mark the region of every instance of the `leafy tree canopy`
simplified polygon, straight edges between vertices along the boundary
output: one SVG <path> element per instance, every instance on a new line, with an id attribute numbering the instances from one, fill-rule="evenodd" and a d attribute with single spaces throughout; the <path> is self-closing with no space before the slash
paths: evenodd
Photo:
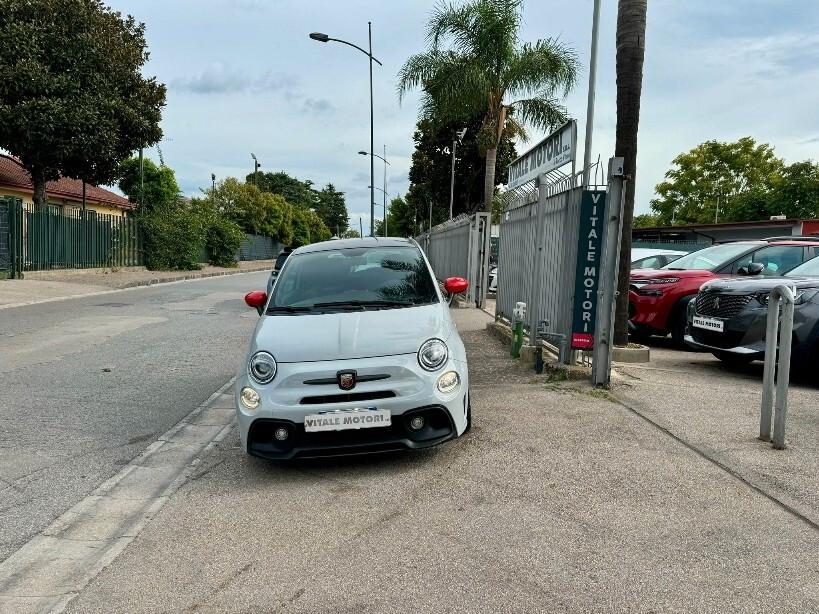
<path id="1" fill-rule="evenodd" d="M 327 227 L 334 233 L 343 233 L 347 228 L 349 223 L 347 211 L 343 192 L 336 190 L 332 183 L 328 183 L 322 190 L 317 193 L 316 204 L 314 208 L 315 212 L 324 222 Z"/>
<path id="2" fill-rule="evenodd" d="M 418 234 L 417 221 L 417 215 L 412 205 L 407 202 L 404 198 L 397 196 L 392 199 L 389 204 L 387 230 L 389 236 L 396 237 L 412 237 Z M 384 218 L 375 221 L 375 232 L 376 236 L 384 236 Z"/>
<path id="3" fill-rule="evenodd" d="M 816 165 L 808 162 L 786 167 L 769 144 L 758 144 L 750 136 L 731 143 L 708 141 L 673 159 L 674 167 L 666 173 L 666 180 L 656 186 L 657 197 L 650 202 L 651 208 L 660 224 L 667 225 L 674 219 L 678 223 L 712 223 L 717 219 L 721 221 L 743 221 L 764 219 L 775 214 L 815 216 L 818 212 L 816 205 Z"/>
<path id="4" fill-rule="evenodd" d="M 176 202 L 180 195 L 180 189 L 175 178 L 175 172 L 170 168 L 163 165 L 157 166 L 152 160 L 145 158 L 143 162 L 142 181 L 142 198 L 140 198 L 140 166 L 138 157 L 132 157 L 125 160 L 120 166 L 119 175 L 120 175 L 119 188 L 133 202 L 140 203 L 143 208 L 149 210 L 159 207 L 166 207 Z"/>
<path id="5" fill-rule="evenodd" d="M 329 183 L 321 190 L 316 190 L 312 181 L 308 180 L 303 181 L 291 176 L 283 171 L 263 173 L 249 173 L 246 179 L 248 184 L 257 185 L 261 191 L 280 195 L 290 204 L 308 210 L 312 209 L 329 229 L 334 233 L 337 227 L 342 233 L 348 226 L 348 216 L 343 192 L 336 190 L 333 184 Z"/>
<path id="6" fill-rule="evenodd" d="M 98 184 L 110 183 L 117 178 L 120 163 L 138 148 L 158 142 L 162 134 L 159 124 L 166 93 L 165 86 L 141 74 L 148 57 L 143 25 L 110 9 L 98 0 L 0 0 L 0 119 L 0 146 L 18 157 L 32 176 L 35 203 L 45 204 L 45 181 L 56 179 L 60 174 Z"/>

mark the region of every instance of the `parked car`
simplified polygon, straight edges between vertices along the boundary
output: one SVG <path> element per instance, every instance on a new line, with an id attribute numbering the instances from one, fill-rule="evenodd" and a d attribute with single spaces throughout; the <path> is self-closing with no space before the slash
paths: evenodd
<path id="1" fill-rule="evenodd" d="M 497 293 L 497 266 L 491 266 L 488 275 L 488 291 Z"/>
<path id="2" fill-rule="evenodd" d="M 264 292 L 250 292 L 245 298 L 247 304 L 258 309 L 261 316 L 252 337 L 246 360 L 240 368 L 235 389 L 236 412 L 242 445 L 249 454 L 271 459 L 283 459 L 426 448 L 463 435 L 470 428 L 469 382 L 465 349 L 431 269 L 421 249 L 412 239 L 365 238 L 318 243 L 295 249 L 285 263 L 269 296 Z M 452 295 L 466 291 L 468 282 L 460 277 L 445 280 L 446 291 Z"/>
<path id="3" fill-rule="evenodd" d="M 741 363 L 764 358 L 768 303 L 770 293 L 776 285 L 785 284 L 796 289 L 792 350 L 794 366 L 819 366 L 819 256 L 802 264 L 781 277 L 764 277 L 716 280 L 708 282 L 702 286 L 695 300 L 690 302 L 688 310 L 688 333 L 684 340 L 694 347 L 710 351 L 718 358 L 726 362 Z"/>
<path id="4" fill-rule="evenodd" d="M 287 259 L 292 252 L 292 249 L 286 247 L 277 257 L 267 283 L 267 294 L 271 295 L 273 285 Z"/>
<path id="5" fill-rule="evenodd" d="M 703 283 L 717 278 L 744 275 L 780 276 L 807 260 L 819 254 L 819 237 L 803 238 L 796 238 L 733 242 L 711 246 L 684 256 L 658 270 L 634 270 L 630 277 L 629 308 L 629 323 L 632 334 L 638 337 L 671 334 L 677 344 L 683 347 L 687 318 L 687 306 L 689 301 L 694 298 Z"/>
<path id="6" fill-rule="evenodd" d="M 633 248 L 631 252 L 631 269 L 658 269 L 670 263 L 687 254 L 689 252 L 675 250 L 644 248 Z"/>

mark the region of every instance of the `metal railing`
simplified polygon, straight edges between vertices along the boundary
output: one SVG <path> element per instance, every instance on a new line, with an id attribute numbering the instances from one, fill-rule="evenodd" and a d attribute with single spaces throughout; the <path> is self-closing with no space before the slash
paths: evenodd
<path id="1" fill-rule="evenodd" d="M 38 206 L 7 198 L 3 203 L 8 212 L 10 260 L 10 277 L 18 277 L 25 271 L 47 270 L 65 268 L 87 268 L 137 266 L 142 264 L 142 253 L 137 222 L 134 218 L 99 213 L 89 210 L 70 209 L 54 206 Z"/>

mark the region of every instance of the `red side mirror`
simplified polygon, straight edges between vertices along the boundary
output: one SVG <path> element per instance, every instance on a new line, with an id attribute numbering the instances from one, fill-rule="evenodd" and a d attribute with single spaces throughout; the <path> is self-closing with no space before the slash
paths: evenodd
<path id="1" fill-rule="evenodd" d="M 261 311 L 264 307 L 267 301 L 267 296 L 266 292 L 262 291 L 253 291 L 246 294 L 244 298 L 247 305 L 256 309 L 261 315 Z"/>
<path id="2" fill-rule="evenodd" d="M 444 287 L 447 292 L 452 295 L 466 292 L 468 288 L 468 281 L 461 277 L 450 277 L 445 280 Z"/>

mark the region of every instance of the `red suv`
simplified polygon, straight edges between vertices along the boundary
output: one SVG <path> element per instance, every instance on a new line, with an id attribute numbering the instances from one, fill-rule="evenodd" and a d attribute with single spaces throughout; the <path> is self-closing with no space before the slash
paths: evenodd
<path id="1" fill-rule="evenodd" d="M 631 272 L 629 299 L 629 324 L 632 335 L 639 337 L 671 334 L 676 343 L 683 345 L 686 325 L 686 310 L 688 302 L 695 297 L 701 285 L 707 281 L 720 277 L 731 277 L 742 275 L 780 276 L 807 260 L 819 254 L 819 237 L 778 237 L 757 241 L 739 241 L 711 246 L 684 256 L 660 269 L 654 270 L 635 270 Z"/>

